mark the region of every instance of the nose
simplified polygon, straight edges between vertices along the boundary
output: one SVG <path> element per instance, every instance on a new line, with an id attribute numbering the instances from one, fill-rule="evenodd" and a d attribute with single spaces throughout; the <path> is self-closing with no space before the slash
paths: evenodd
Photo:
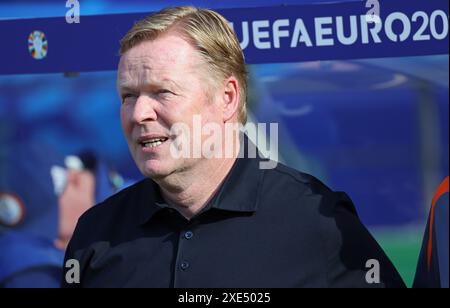
<path id="1" fill-rule="evenodd" d="M 146 122 L 152 121 L 156 121 L 157 117 L 157 114 L 155 110 L 155 106 L 156 102 L 154 100 L 149 97 L 145 95 L 140 95 L 137 99 L 134 106 L 133 115 L 133 119 L 136 123 L 140 124 Z"/>

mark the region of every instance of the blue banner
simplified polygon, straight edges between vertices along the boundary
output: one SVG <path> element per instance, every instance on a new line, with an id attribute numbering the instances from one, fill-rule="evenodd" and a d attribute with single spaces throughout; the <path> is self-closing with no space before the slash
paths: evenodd
<path id="1" fill-rule="evenodd" d="M 379 1 L 358 1 L 338 3 L 219 10 L 230 22 L 235 30 L 245 52 L 246 62 L 250 64 L 323 60 L 417 56 L 423 55 L 448 54 L 449 8 L 449 0 L 381 0 Z M 5 20 L 0 21 L 0 36 L 2 40 L 0 56 L 0 74 L 16 74 L 115 70 L 118 62 L 119 40 L 134 23 L 149 13 L 89 16 L 80 16 L 80 23 L 67 23 L 66 17 L 52 18 Z"/>

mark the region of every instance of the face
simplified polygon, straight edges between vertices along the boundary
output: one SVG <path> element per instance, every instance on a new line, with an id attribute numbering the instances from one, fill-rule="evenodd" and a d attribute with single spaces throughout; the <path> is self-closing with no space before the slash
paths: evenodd
<path id="1" fill-rule="evenodd" d="M 95 204 L 95 177 L 90 171 L 81 171 L 69 170 L 67 174 L 67 184 L 63 192 L 59 197 L 58 203 L 59 207 L 59 241 L 56 242 L 56 246 L 64 250 L 75 229 L 79 217 L 87 210 Z"/>
<path id="2" fill-rule="evenodd" d="M 177 158 L 171 154 L 170 148 L 179 136 L 170 131 L 174 124 L 184 123 L 192 132 L 194 115 L 201 115 L 202 123 L 211 122 L 222 124 L 222 116 L 219 104 L 215 103 L 215 95 L 211 90 L 210 81 L 206 78 L 205 65 L 196 50 L 187 42 L 176 34 L 165 34 L 152 41 L 144 41 L 126 52 L 120 60 L 118 72 L 118 89 L 121 99 L 121 124 L 132 156 L 142 174 L 155 179 L 167 177 L 173 174 L 193 167 L 201 162 L 203 158 Z M 190 140 L 190 147 L 194 146 Z"/>

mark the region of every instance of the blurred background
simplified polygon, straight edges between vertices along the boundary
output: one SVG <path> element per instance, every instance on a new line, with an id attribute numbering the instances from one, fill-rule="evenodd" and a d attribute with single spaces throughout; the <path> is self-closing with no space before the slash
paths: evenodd
<path id="1" fill-rule="evenodd" d="M 346 191 L 354 202 L 362 220 L 386 251 L 409 286 L 413 279 L 427 216 L 435 189 L 449 172 L 449 55 L 396 58 L 250 65 L 250 115 L 255 122 L 279 122 L 279 157 L 282 162 L 299 170 L 313 174 L 335 190 Z M 100 71 L 22 75 L 0 75 L 0 152 L 6 152 L 16 143 L 44 144 L 63 157 L 89 148 L 124 177 L 137 180 L 141 178 L 130 156 L 120 128 L 119 115 L 120 102 L 115 89 L 116 71 Z M 169 5 L 191 4 L 212 8 L 228 8 L 327 2 L 317 0 L 277 1 L 273 0 L 219 1 L 144 1 L 80 0 L 81 16 L 86 15 L 154 11 Z M 65 1 L 50 0 L 36 1 L 10 1 L 0 0 L 0 18 L 7 19 L 64 16 L 66 12 Z"/>

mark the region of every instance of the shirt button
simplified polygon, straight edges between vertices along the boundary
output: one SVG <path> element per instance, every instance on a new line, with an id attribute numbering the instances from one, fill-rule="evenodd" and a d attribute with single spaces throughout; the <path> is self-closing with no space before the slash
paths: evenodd
<path id="1" fill-rule="evenodd" d="M 188 240 L 192 238 L 194 234 L 193 233 L 192 231 L 187 231 L 187 233 L 186 231 L 184 235 L 185 239 L 186 239 Z"/>
<path id="2" fill-rule="evenodd" d="M 187 261 L 183 261 L 180 266 L 182 270 L 186 270 L 188 269 L 190 265 Z"/>

